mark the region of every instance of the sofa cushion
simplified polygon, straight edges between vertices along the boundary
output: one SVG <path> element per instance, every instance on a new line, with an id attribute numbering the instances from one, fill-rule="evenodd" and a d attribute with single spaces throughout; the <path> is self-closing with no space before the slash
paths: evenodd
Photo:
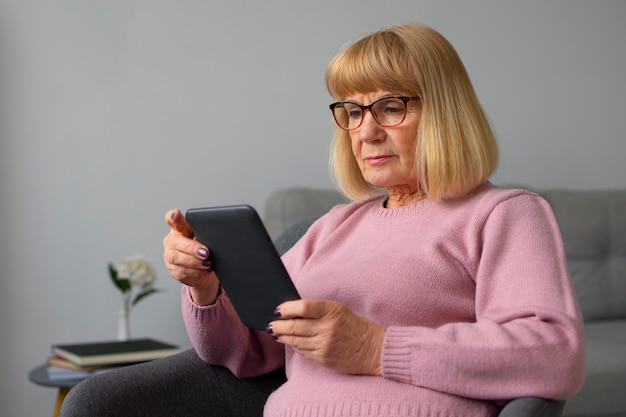
<path id="1" fill-rule="evenodd" d="M 626 318 L 626 191 L 590 191 L 586 192 L 574 191 L 552 190 L 539 193 L 551 204 L 562 234 L 571 278 L 585 321 L 590 321 L 615 318 Z"/>
<path id="2" fill-rule="evenodd" d="M 303 220 L 321 216 L 331 209 L 334 205 L 347 202 L 347 199 L 337 191 L 332 189 L 317 189 L 302 187 L 293 187 L 277 190 L 271 195 L 266 202 L 264 210 L 264 222 L 270 236 L 275 239 L 285 230 L 289 227 Z"/>
<path id="3" fill-rule="evenodd" d="M 626 320 L 607 320 L 607 321 L 587 323 L 585 327 L 586 371 L 586 379 L 583 387 L 579 393 L 566 401 L 564 413 L 565 416 L 583 416 L 587 417 L 612 416 L 626 416 L 626 358 Z"/>

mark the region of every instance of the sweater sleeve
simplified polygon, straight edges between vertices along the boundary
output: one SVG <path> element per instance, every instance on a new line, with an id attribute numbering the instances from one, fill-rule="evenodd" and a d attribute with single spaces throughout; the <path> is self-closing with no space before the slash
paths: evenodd
<path id="1" fill-rule="evenodd" d="M 189 293 L 188 287 L 182 286 L 182 316 L 192 345 L 201 359 L 209 364 L 223 366 L 229 369 L 235 375 L 241 378 L 257 376 L 270 372 L 284 365 L 284 347 L 272 339 L 266 332 L 249 329 L 241 323 L 225 292 L 220 293 L 215 304 L 208 306 L 199 306 L 194 303 Z"/>
<path id="2" fill-rule="evenodd" d="M 450 323 L 436 328 L 414 327 L 389 327 L 384 344 L 382 360 L 383 374 L 386 378 L 472 398 L 492 400 L 505 400 L 526 396 L 562 399 L 570 397 L 581 388 L 584 378 L 584 354 L 582 340 L 582 320 L 569 280 L 560 233 L 549 205 L 538 196 L 525 194 L 500 202 L 474 232 L 476 255 L 473 273 L 476 286 L 476 321 L 468 323 Z"/>

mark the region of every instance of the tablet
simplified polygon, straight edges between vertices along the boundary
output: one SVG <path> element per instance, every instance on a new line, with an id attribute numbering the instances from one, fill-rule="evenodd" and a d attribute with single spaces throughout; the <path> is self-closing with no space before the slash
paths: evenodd
<path id="1" fill-rule="evenodd" d="M 186 218 L 198 241 L 207 246 L 210 251 L 210 260 L 223 288 L 231 301 L 242 323 L 253 329 L 264 330 L 271 321 L 275 320 L 274 311 L 277 306 L 285 301 L 299 299 L 299 295 L 284 266 L 277 251 L 258 214 L 253 207 L 246 205 L 227 206 L 189 209 L 186 213 Z"/>

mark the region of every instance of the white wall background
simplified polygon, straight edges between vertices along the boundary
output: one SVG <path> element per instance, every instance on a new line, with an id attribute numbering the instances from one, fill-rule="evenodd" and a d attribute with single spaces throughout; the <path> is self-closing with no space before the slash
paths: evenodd
<path id="1" fill-rule="evenodd" d="M 186 0 L 0 0 L 0 280 L 1 415 L 30 417 L 51 415 L 56 391 L 28 383 L 28 370 L 44 361 L 52 343 L 114 338 L 120 297 L 107 278 L 107 262 L 140 252 L 158 264 L 159 285 L 168 290 L 143 301 L 132 315 L 133 336 L 151 336 L 189 347 L 179 314 L 179 285 L 168 277 L 161 261 L 161 240 L 167 230 L 162 218 L 167 208 L 247 202 L 261 209 L 269 194 L 280 187 L 302 185 L 330 188 L 326 159 L 330 133 L 329 98 L 323 87 L 323 73 L 329 60 L 342 44 L 366 32 L 397 24 L 422 21 L 445 34 L 463 58 L 499 138 L 503 158 L 494 182 L 526 184 L 536 188 L 626 188 L 626 47 L 626 1 L 523 0 L 448 1 L 444 0 L 265 2 Z"/>

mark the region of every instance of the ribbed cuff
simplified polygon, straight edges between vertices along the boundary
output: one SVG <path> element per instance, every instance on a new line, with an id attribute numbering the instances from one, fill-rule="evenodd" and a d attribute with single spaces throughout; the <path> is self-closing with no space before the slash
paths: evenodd
<path id="1" fill-rule="evenodd" d="M 406 383 L 412 383 L 412 364 L 416 350 L 414 343 L 414 335 L 412 329 L 401 327 L 388 327 L 384 341 L 381 362 L 382 372 L 384 378 Z"/>

